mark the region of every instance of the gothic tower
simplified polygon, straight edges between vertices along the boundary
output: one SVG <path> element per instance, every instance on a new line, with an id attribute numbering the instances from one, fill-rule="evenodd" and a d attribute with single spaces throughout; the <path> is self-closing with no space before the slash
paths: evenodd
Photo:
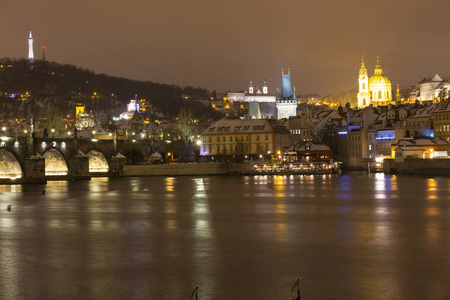
<path id="1" fill-rule="evenodd" d="M 364 57 L 365 56 L 362 56 L 361 69 L 360 67 L 359 76 L 359 92 L 357 96 L 358 102 L 358 106 L 359 108 L 363 108 L 367 106 L 371 103 L 370 98 L 369 88 L 368 81 L 368 72 L 365 66 Z"/>
<path id="2" fill-rule="evenodd" d="M 297 114 L 296 109 L 297 111 L 297 100 L 295 92 L 293 96 L 292 92 L 290 76 L 290 70 L 288 70 L 288 74 L 284 74 L 282 69 L 282 85 L 281 96 L 277 90 L 276 105 L 278 113 L 278 119 L 286 118 L 287 120 L 291 116 L 296 116 Z"/>

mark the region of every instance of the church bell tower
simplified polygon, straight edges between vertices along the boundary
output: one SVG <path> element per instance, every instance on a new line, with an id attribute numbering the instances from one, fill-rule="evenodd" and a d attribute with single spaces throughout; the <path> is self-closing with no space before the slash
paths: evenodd
<path id="1" fill-rule="evenodd" d="M 252 80 L 250 80 L 249 87 L 249 91 L 248 92 L 249 94 L 253 94 L 254 92 L 253 83 L 252 85 Z"/>
<path id="2" fill-rule="evenodd" d="M 362 56 L 361 69 L 360 67 L 359 76 L 359 92 L 357 96 L 358 100 L 358 106 L 359 108 L 363 108 L 367 106 L 371 103 L 368 82 L 368 73 L 366 67 L 365 68 L 364 56 Z"/>

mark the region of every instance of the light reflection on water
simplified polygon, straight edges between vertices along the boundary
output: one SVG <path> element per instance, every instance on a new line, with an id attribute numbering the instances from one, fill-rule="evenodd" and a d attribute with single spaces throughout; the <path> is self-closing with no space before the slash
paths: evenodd
<path id="1" fill-rule="evenodd" d="M 450 180 L 446 178 L 427 178 L 355 173 L 341 176 L 320 175 L 204 177 L 102 178 L 94 178 L 90 181 L 49 181 L 47 185 L 0 185 L 0 271 L 7 276 L 0 276 L 0 299 L 21 299 L 25 290 L 31 295 L 47 295 L 47 299 L 139 299 L 146 298 L 169 299 L 185 298 L 196 284 L 201 286 L 201 299 L 279 299 L 288 292 L 295 277 L 302 276 L 302 289 L 314 299 L 450 299 L 450 195 Z M 8 213 L 5 209 L 8 204 L 13 204 L 13 211 Z"/>

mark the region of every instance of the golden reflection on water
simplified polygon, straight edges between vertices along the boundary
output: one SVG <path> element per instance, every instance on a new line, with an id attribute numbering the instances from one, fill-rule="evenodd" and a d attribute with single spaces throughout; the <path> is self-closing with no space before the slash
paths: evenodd
<path id="1" fill-rule="evenodd" d="M 427 200 L 436 200 L 438 199 L 437 190 L 437 186 L 438 182 L 434 179 L 432 178 L 428 178 L 426 182 L 427 186 L 426 193 L 427 191 Z"/>
<path id="2" fill-rule="evenodd" d="M 275 176 L 274 180 L 275 188 L 275 195 L 273 195 L 277 198 L 285 198 L 286 196 L 285 190 L 286 188 L 286 176 Z"/>
<path id="3" fill-rule="evenodd" d="M 438 208 L 434 207 L 430 207 L 426 209 L 426 215 L 429 216 L 434 216 L 439 215 L 439 211 Z"/>
<path id="4" fill-rule="evenodd" d="M 169 201 L 164 202 L 165 208 L 165 213 L 168 214 L 173 214 L 177 212 L 177 209 L 176 202 L 172 199 Z M 168 196 L 167 198 L 169 198 Z"/>
<path id="5" fill-rule="evenodd" d="M 290 237 L 287 224 L 279 222 L 275 225 L 275 229 L 276 239 L 280 242 L 284 242 L 282 243 L 288 242 L 291 240 Z"/>
<path id="6" fill-rule="evenodd" d="M 173 177 L 168 177 L 165 179 L 166 187 L 166 191 L 169 192 L 174 192 L 175 188 L 174 190 L 175 178 Z"/>
<path id="7" fill-rule="evenodd" d="M 89 191 L 92 192 L 106 192 L 110 191 L 109 182 L 109 177 L 92 177 L 89 183 Z"/>
<path id="8" fill-rule="evenodd" d="M 427 222 L 426 225 L 426 239 L 428 243 L 431 243 L 436 244 L 438 241 L 439 243 L 440 235 L 440 227 L 439 229 L 440 224 L 438 222 L 434 221 L 432 222 Z"/>

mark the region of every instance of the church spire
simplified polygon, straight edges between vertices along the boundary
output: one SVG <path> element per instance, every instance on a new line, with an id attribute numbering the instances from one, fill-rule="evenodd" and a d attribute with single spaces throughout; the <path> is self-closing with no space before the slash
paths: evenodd
<path id="1" fill-rule="evenodd" d="M 362 60 L 361 64 L 360 73 L 359 71 L 360 76 L 368 76 L 368 74 L 367 70 L 365 66 L 364 57 L 364 55 L 362 55 Z"/>
<path id="2" fill-rule="evenodd" d="M 399 102 L 401 101 L 401 97 L 400 93 L 399 84 L 397 84 L 397 90 L 396 97 L 396 101 Z"/>
<path id="3" fill-rule="evenodd" d="M 379 56 L 377 56 L 377 64 L 375 68 L 374 74 L 377 75 L 383 75 L 382 69 L 379 61 Z"/>

